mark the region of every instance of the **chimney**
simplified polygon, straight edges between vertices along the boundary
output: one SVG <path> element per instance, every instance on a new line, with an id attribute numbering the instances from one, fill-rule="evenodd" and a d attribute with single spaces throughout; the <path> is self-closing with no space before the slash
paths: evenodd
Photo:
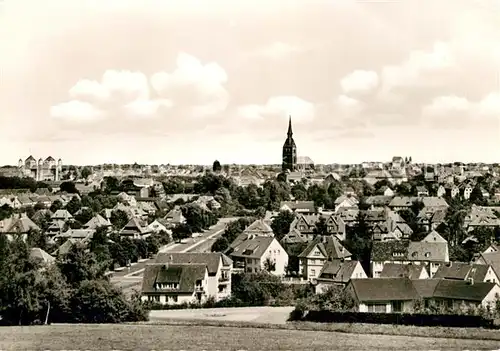
<path id="1" fill-rule="evenodd" d="M 171 254 L 169 257 L 169 261 L 173 261 L 173 257 Z"/>
<path id="2" fill-rule="evenodd" d="M 474 285 L 474 279 L 471 277 L 470 276 L 467 280 L 470 285 Z"/>

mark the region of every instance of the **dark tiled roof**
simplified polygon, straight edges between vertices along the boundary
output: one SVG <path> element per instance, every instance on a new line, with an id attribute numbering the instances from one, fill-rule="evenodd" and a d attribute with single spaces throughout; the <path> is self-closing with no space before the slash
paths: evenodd
<path id="1" fill-rule="evenodd" d="M 264 253 L 271 244 L 275 237 L 265 236 L 256 236 L 251 234 L 241 233 L 230 246 L 231 251 L 230 255 L 234 257 L 242 257 L 261 258 Z"/>
<path id="2" fill-rule="evenodd" d="M 418 279 L 424 267 L 423 265 L 402 264 L 390 263 L 385 263 L 382 271 L 380 274 L 380 278 L 393 278 L 404 277 L 412 279 Z"/>
<path id="3" fill-rule="evenodd" d="M 354 260 L 348 260 L 344 261 L 338 260 L 331 261 L 327 261 L 319 275 L 319 280 L 326 280 L 334 282 L 344 283 L 348 283 L 351 278 L 354 271 L 356 267 L 359 262 Z"/>
<path id="4" fill-rule="evenodd" d="M 329 236 L 325 237 L 318 235 L 304 250 L 298 257 L 304 258 L 310 255 L 316 246 L 324 256 L 330 259 L 336 259 L 347 258 L 353 255 L 350 252 L 342 246 L 337 238 L 333 236 Z"/>
<path id="5" fill-rule="evenodd" d="M 314 202 L 312 201 L 282 201 L 280 205 L 280 207 L 284 206 L 285 205 L 289 207 L 290 209 L 295 210 L 308 210 L 309 212 L 313 212 L 315 211 Z"/>
<path id="6" fill-rule="evenodd" d="M 471 278 L 478 282 L 483 282 L 489 269 L 489 265 L 477 264 L 472 264 L 456 262 L 451 262 L 445 265 L 440 265 L 433 278 L 438 278 L 458 280 L 466 280 L 467 278 Z"/>
<path id="7" fill-rule="evenodd" d="M 196 281 L 204 279 L 206 269 L 206 265 L 186 264 L 149 264 L 145 268 L 143 279 L 142 291 L 146 293 L 189 293 L 193 293 L 195 288 Z M 178 284 L 178 289 L 163 289 L 159 290 L 154 286 L 158 283 L 164 284 L 173 283 Z"/>
<path id="8" fill-rule="evenodd" d="M 406 278 L 369 278 L 365 279 L 351 279 L 351 283 L 356 295 L 357 299 L 362 302 L 373 301 L 405 301 L 417 299 L 419 297 L 410 279 Z"/>
<path id="9" fill-rule="evenodd" d="M 232 260 L 222 253 L 167 253 L 159 253 L 154 263 L 162 264 L 166 263 L 177 264 L 198 264 L 196 265 L 205 264 L 207 267 L 209 275 L 214 275 L 217 273 L 220 261 L 223 260 L 223 264 L 228 265 L 232 264 Z"/>
<path id="10" fill-rule="evenodd" d="M 414 261 L 416 260 L 421 261 L 448 261 L 448 244 L 441 242 L 425 242 L 421 241 L 419 242 L 410 242 L 408 249 L 408 259 Z"/>
<path id="11" fill-rule="evenodd" d="M 407 252 L 408 248 L 408 243 L 403 241 L 390 241 L 384 242 L 374 241 L 372 248 L 371 261 L 390 261 L 396 259 L 406 259 Z M 405 256 L 401 256 L 402 253 Z"/>
<path id="12" fill-rule="evenodd" d="M 459 280 L 435 279 L 426 279 L 424 280 L 415 280 L 413 283 L 420 296 L 424 298 L 432 297 L 437 298 L 443 298 L 460 300 L 480 302 L 485 298 L 495 285 L 495 283 L 481 282 L 475 282 L 471 284 L 467 281 Z"/>

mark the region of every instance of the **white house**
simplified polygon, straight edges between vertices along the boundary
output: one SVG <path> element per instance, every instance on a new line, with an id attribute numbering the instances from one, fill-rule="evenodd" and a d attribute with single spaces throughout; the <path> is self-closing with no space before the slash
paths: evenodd
<path id="1" fill-rule="evenodd" d="M 286 251 L 274 237 L 270 236 L 259 236 L 252 234 L 241 233 L 230 246 L 228 254 L 233 260 L 235 268 L 243 268 L 245 272 L 258 272 L 264 270 L 269 270 L 271 274 L 281 276 L 285 275 L 288 262 L 288 255 Z"/>

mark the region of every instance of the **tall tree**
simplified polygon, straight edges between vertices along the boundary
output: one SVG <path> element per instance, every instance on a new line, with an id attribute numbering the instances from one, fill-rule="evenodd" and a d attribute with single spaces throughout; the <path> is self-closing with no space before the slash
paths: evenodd
<path id="1" fill-rule="evenodd" d="M 273 220 L 271 224 L 271 228 L 272 228 L 275 236 L 278 241 L 282 239 L 290 230 L 290 225 L 295 220 L 295 216 L 292 212 L 288 211 L 281 211 Z"/>
<path id="2" fill-rule="evenodd" d="M 213 163 L 213 167 L 212 168 L 213 172 L 217 172 L 215 173 L 221 172 L 222 168 L 220 162 L 217 160 L 216 159 Z"/>

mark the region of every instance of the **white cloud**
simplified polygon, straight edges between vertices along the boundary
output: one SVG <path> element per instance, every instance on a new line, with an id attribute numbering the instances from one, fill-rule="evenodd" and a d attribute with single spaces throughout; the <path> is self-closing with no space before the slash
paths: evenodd
<path id="1" fill-rule="evenodd" d="M 104 116 L 104 113 L 89 103 L 76 100 L 73 100 L 68 102 L 62 103 L 51 107 L 50 113 L 53 118 L 59 119 L 66 120 L 66 119 L 79 122 L 92 122 L 101 118 Z"/>
<path id="2" fill-rule="evenodd" d="M 444 123 L 455 128 L 460 128 L 462 124 L 471 122 L 480 119 L 479 125 L 484 127 L 484 123 L 490 121 L 499 122 L 500 108 L 500 92 L 495 92 L 489 94 L 477 102 L 471 101 L 463 97 L 453 96 L 443 96 L 435 98 L 430 104 L 423 107 L 422 112 L 424 119 L 432 124 L 435 122 L 439 123 Z"/>
<path id="3" fill-rule="evenodd" d="M 314 104 L 295 96 L 278 96 L 269 98 L 265 105 L 249 105 L 243 106 L 238 109 L 238 116 L 249 119 L 265 119 L 272 116 L 276 116 L 285 117 L 292 116 L 293 121 L 299 123 L 304 122 L 308 122 L 314 119 L 316 109 Z"/>
<path id="4" fill-rule="evenodd" d="M 346 95 L 341 95 L 337 97 L 336 101 L 335 101 L 337 106 L 343 109 L 358 109 L 361 105 L 360 101 Z"/>
<path id="5" fill-rule="evenodd" d="M 285 58 L 294 53 L 301 51 L 300 48 L 290 44 L 282 42 L 275 42 L 270 45 L 261 49 L 256 51 L 255 54 L 256 56 L 260 56 L 276 60 L 280 59 Z"/>
<path id="6" fill-rule="evenodd" d="M 164 99 L 158 100 L 137 100 L 130 103 L 125 106 L 126 110 L 133 116 L 142 117 L 155 117 L 160 107 L 171 108 L 173 104 L 171 101 Z"/>
<path id="7" fill-rule="evenodd" d="M 429 74 L 434 73 L 453 67 L 456 62 L 454 54 L 448 43 L 436 42 L 431 51 L 424 51 L 418 50 L 411 52 L 409 58 L 399 65 L 390 65 L 383 68 L 381 74 L 381 83 L 383 92 L 389 92 L 395 89 L 403 87 L 411 87 L 423 85 L 431 85 L 435 82 L 429 79 Z"/>
<path id="8" fill-rule="evenodd" d="M 138 99 L 149 99 L 149 89 L 147 77 L 143 73 L 127 71 L 108 70 L 102 76 L 101 83 L 94 80 L 83 79 L 78 82 L 70 89 L 69 94 L 72 99 L 87 100 L 90 102 L 105 102 L 126 103 L 134 101 Z"/>
<path id="9" fill-rule="evenodd" d="M 466 98 L 455 96 L 442 96 L 436 98 L 428 105 L 423 108 L 423 116 L 443 116 L 447 115 L 451 113 L 459 113 L 468 112 L 471 107 L 470 102 Z"/>
<path id="10" fill-rule="evenodd" d="M 379 79 L 378 74 L 374 71 L 356 70 L 351 73 L 343 78 L 340 83 L 342 90 L 346 93 L 362 93 L 369 92 L 377 88 L 379 83 Z"/>
<path id="11" fill-rule="evenodd" d="M 190 106 L 193 116 L 198 117 L 202 117 L 208 115 L 216 114 L 225 110 L 229 101 L 229 95 L 224 86 L 227 81 L 227 75 L 224 69 L 217 64 L 212 62 L 204 65 L 195 57 L 184 53 L 180 53 L 177 58 L 177 67 L 173 73 L 161 72 L 153 74 L 150 80 L 153 87 L 159 96 L 171 100 L 177 106 Z"/>

